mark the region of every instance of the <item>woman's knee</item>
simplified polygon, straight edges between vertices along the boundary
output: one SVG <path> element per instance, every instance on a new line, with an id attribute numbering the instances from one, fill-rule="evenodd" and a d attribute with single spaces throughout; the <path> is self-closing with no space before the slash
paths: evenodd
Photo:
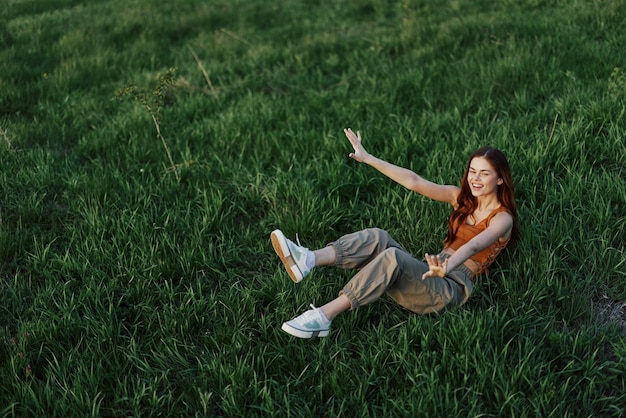
<path id="1" fill-rule="evenodd" d="M 390 247 L 383 250 L 378 257 L 387 267 L 395 270 L 397 267 L 401 265 L 401 260 L 404 256 L 404 252 L 398 248 L 394 247 Z"/>
<path id="2" fill-rule="evenodd" d="M 390 247 L 380 253 L 380 257 L 382 261 L 386 266 L 387 271 L 408 277 L 415 278 L 420 278 L 428 269 L 427 264 L 424 263 L 416 259 L 409 253 L 402 248 L 398 247 Z"/>

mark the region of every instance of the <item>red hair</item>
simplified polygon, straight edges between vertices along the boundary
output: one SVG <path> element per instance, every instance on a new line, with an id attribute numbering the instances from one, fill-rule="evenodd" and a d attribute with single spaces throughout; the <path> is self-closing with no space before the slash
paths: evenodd
<path id="1" fill-rule="evenodd" d="M 496 172 L 497 176 L 502 179 L 502 184 L 498 186 L 497 193 L 497 198 L 499 202 L 513 218 L 513 225 L 509 241 L 509 245 L 514 244 L 519 237 L 519 232 L 517 220 L 517 209 L 515 201 L 511 170 L 505 155 L 500 150 L 487 146 L 477 150 L 469 157 L 461 184 L 461 190 L 457 198 L 457 208 L 453 211 L 448 220 L 448 233 L 443 244 L 448 244 L 454 241 L 458 228 L 477 208 L 478 201 L 472 194 L 467 179 L 470 166 L 473 159 L 477 157 L 482 157 L 486 159 Z"/>

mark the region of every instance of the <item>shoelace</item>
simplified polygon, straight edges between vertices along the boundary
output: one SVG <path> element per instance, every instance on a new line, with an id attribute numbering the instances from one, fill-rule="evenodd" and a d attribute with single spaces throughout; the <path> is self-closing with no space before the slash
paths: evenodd
<path id="1" fill-rule="evenodd" d="M 307 319 L 311 318 L 312 319 L 318 319 L 318 320 L 322 319 L 318 312 L 316 307 L 311 302 L 310 306 L 313 310 L 306 311 L 301 317 L 302 319 L 306 318 Z"/>
<path id="2" fill-rule="evenodd" d="M 316 318 L 321 322 L 318 323 L 322 324 L 331 325 L 329 324 L 333 321 L 327 319 L 323 314 L 323 312 L 319 309 L 314 306 L 311 302 L 310 307 L 314 310 L 312 311 L 308 311 L 311 312 L 311 315 L 315 314 Z"/>
<path id="3" fill-rule="evenodd" d="M 300 243 L 298 234 L 297 232 L 295 236 L 298 246 L 302 247 L 301 243 Z"/>

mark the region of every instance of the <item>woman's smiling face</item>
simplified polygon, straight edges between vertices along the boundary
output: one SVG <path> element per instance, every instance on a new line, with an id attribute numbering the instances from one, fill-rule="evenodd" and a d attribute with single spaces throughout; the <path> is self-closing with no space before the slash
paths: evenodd
<path id="1" fill-rule="evenodd" d="M 496 171 L 486 158 L 482 157 L 476 157 L 471 160 L 468 172 L 467 181 L 473 196 L 477 197 L 488 195 L 496 191 L 498 185 L 502 184 L 503 180 L 498 175 Z"/>

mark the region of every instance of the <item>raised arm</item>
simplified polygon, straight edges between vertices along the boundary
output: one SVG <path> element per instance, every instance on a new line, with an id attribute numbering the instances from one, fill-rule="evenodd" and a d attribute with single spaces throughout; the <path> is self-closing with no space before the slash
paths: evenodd
<path id="1" fill-rule="evenodd" d="M 343 130 L 355 151 L 348 155 L 357 161 L 364 163 L 374 168 L 394 181 L 408 189 L 416 192 L 437 201 L 449 203 L 455 207 L 457 197 L 460 190 L 458 187 L 450 185 L 441 185 L 427 180 L 408 169 L 400 167 L 373 156 L 366 151 L 362 144 L 361 136 L 358 130 L 356 134 L 349 128 Z"/>

